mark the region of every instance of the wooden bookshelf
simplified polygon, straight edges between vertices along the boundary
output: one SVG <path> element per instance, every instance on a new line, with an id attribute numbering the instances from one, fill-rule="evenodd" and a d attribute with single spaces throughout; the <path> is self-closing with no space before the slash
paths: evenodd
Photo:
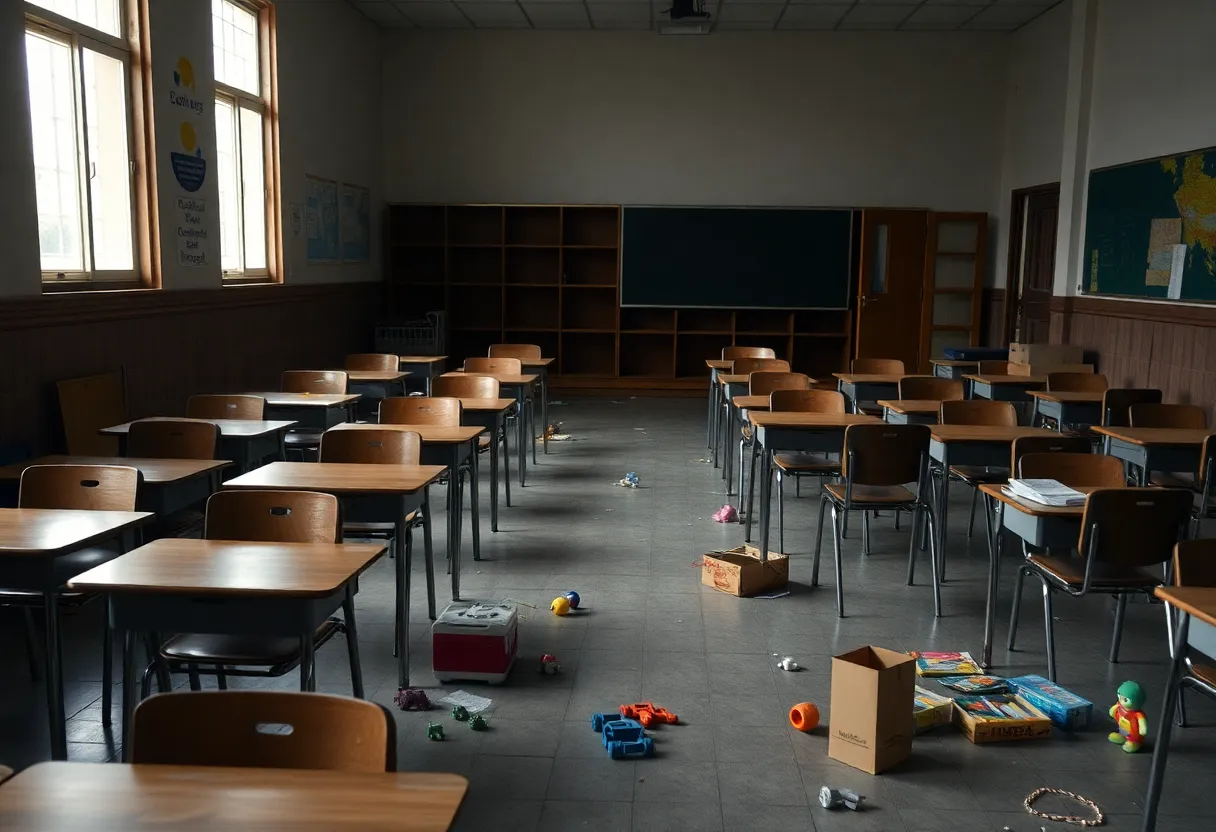
<path id="1" fill-rule="evenodd" d="M 389 209 L 384 294 L 386 316 L 413 319 L 435 309 L 448 312 L 448 354 L 456 359 L 485 354 L 489 345 L 502 342 L 535 343 L 558 361 L 551 368 L 551 386 L 605 390 L 634 388 L 676 392 L 703 392 L 706 360 L 732 344 L 771 347 L 796 370 L 824 378 L 848 365 L 852 322 L 848 311 L 816 311 L 641 308 L 619 308 L 620 206 L 584 205 L 390 205 Z"/>

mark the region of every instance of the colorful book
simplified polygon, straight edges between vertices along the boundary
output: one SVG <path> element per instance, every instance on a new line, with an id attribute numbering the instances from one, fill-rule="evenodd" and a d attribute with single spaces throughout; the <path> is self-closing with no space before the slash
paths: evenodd
<path id="1" fill-rule="evenodd" d="M 1039 675 L 1029 675 L 1006 680 L 1013 691 L 1047 715 L 1056 726 L 1068 730 L 1073 730 L 1087 727 L 1092 719 L 1093 703 Z"/>
<path id="2" fill-rule="evenodd" d="M 1016 697 L 1009 695 L 962 697 L 954 699 L 955 703 L 974 719 L 985 721 L 1016 720 L 1029 720 L 1042 718 L 1017 701 Z"/>
<path id="3" fill-rule="evenodd" d="M 984 675 L 976 676 L 945 676 L 937 678 L 938 682 L 947 688 L 971 695 L 992 694 L 1009 692 L 1009 686 L 1006 679 L 1000 677 Z"/>
<path id="4" fill-rule="evenodd" d="M 913 708 L 914 732 L 919 733 L 940 725 L 951 723 L 953 699 L 916 686 L 914 691 Z"/>
<path id="5" fill-rule="evenodd" d="M 909 654 L 916 659 L 916 670 L 918 675 L 924 677 L 961 676 L 978 675 L 982 673 L 982 669 L 969 652 L 948 652 L 914 651 Z"/>

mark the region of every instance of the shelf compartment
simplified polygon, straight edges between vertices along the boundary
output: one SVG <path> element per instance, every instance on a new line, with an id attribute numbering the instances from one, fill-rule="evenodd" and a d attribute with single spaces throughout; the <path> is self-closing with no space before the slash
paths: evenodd
<path id="1" fill-rule="evenodd" d="M 449 279 L 452 284 L 486 284 L 501 285 L 503 276 L 503 251 L 499 248 L 456 248 L 448 250 Z"/>
<path id="2" fill-rule="evenodd" d="M 563 332 L 561 336 L 561 375 L 614 377 L 616 373 L 616 335 L 611 333 L 579 333 Z"/>
<path id="3" fill-rule="evenodd" d="M 389 278 L 391 282 L 414 283 L 443 283 L 445 272 L 445 253 L 442 247 L 409 245 L 411 246 L 393 247 L 389 252 Z"/>
<path id="4" fill-rule="evenodd" d="M 677 328 L 679 332 L 685 333 L 728 334 L 733 331 L 733 313 L 728 310 L 690 309 L 679 309 L 677 313 Z"/>
<path id="5" fill-rule="evenodd" d="M 452 329 L 502 329 L 502 294 L 500 289 L 488 289 L 467 292 L 464 298 L 455 297 L 450 305 L 448 317 Z"/>
<path id="6" fill-rule="evenodd" d="M 506 244 L 513 245 L 557 246 L 561 244 L 561 209 L 556 206 L 506 206 L 505 213 Z"/>
<path id="7" fill-rule="evenodd" d="M 409 319 L 422 318 L 426 312 L 443 310 L 446 305 L 445 287 L 441 285 L 422 285 L 393 282 L 386 282 L 384 286 L 384 310 L 390 318 L 404 320 Z"/>
<path id="8" fill-rule="evenodd" d="M 393 231 L 392 244 L 443 246 L 445 241 L 445 207 L 441 205 L 398 205 L 391 208 L 390 220 Z"/>
<path id="9" fill-rule="evenodd" d="M 618 278 L 617 250 L 613 249 L 563 249 L 563 282 L 570 285 L 616 285 Z"/>
<path id="10" fill-rule="evenodd" d="M 768 334 L 787 334 L 790 330 L 790 321 L 791 313 L 783 310 L 742 310 L 735 313 L 735 332 L 739 334 L 745 333 Z"/>
<path id="11" fill-rule="evenodd" d="M 559 292 L 557 285 L 550 287 L 507 286 L 506 293 L 504 323 L 507 328 L 514 327 L 529 329 L 550 329 L 556 331 L 559 326 Z"/>
<path id="12" fill-rule="evenodd" d="M 709 359 L 720 359 L 723 348 L 730 346 L 732 340 L 730 334 L 690 334 L 680 333 L 676 339 L 676 376 L 687 377 L 707 378 L 708 372 L 705 361 Z M 683 322 L 684 311 L 680 311 L 680 318 Z"/>
<path id="13" fill-rule="evenodd" d="M 618 207 L 602 206 L 600 207 L 567 207 L 563 209 L 562 227 L 563 231 L 563 245 L 602 246 L 615 247 L 619 245 L 619 229 L 620 213 Z"/>
<path id="14" fill-rule="evenodd" d="M 508 248 L 505 252 L 505 280 L 507 284 L 547 284 L 558 285 L 560 278 L 560 250 L 555 248 L 551 249 L 537 248 Z"/>
<path id="15" fill-rule="evenodd" d="M 622 334 L 620 338 L 619 355 L 619 377 L 674 378 L 674 334 Z"/>
<path id="16" fill-rule="evenodd" d="M 447 239 L 448 245 L 501 245 L 503 241 L 503 208 L 499 206 L 460 205 L 450 207 L 448 211 Z"/>
<path id="17" fill-rule="evenodd" d="M 831 335 L 844 337 L 847 332 L 850 318 L 848 310 L 811 310 L 795 312 L 793 326 L 795 334 Z"/>
<path id="18" fill-rule="evenodd" d="M 640 308 L 622 308 L 620 314 L 620 326 L 622 331 L 645 331 L 657 333 L 674 333 L 675 316 L 674 310 L 666 309 Z"/>
<path id="19" fill-rule="evenodd" d="M 562 329 L 617 330 L 617 298 L 615 288 L 598 288 L 563 293 L 562 306 Z"/>

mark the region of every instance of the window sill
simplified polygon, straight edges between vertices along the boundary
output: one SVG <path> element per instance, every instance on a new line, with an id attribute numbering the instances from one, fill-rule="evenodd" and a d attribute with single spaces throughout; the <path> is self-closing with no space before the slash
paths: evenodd
<path id="1" fill-rule="evenodd" d="M 255 285 L 279 285 L 280 282 L 269 276 L 260 276 L 256 277 L 225 277 L 222 281 L 222 286 L 227 287 L 252 286 Z"/>
<path id="2" fill-rule="evenodd" d="M 42 295 L 61 294 L 69 294 L 83 292 L 104 292 L 142 290 L 152 290 L 156 288 L 137 281 L 117 281 L 109 282 L 87 281 L 44 281 L 42 285 Z"/>

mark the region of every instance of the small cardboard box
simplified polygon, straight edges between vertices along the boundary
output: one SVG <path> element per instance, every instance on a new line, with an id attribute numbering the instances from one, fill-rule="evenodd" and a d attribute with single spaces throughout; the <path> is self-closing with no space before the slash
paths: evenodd
<path id="1" fill-rule="evenodd" d="M 767 561 L 761 561 L 759 549 L 750 545 L 746 545 L 733 549 L 705 554 L 702 561 L 702 583 L 732 595 L 745 597 L 786 587 L 788 581 L 788 556 L 779 553 L 769 552 Z"/>
<path id="2" fill-rule="evenodd" d="M 1027 675 L 1006 680 L 1014 693 L 1034 706 L 1047 715 L 1054 725 L 1065 730 L 1074 730 L 1088 727 L 1092 719 L 1093 703 L 1039 675 Z"/>
<path id="3" fill-rule="evenodd" d="M 1050 373 L 1063 372 L 1093 374 L 1095 365 L 1089 364 L 1049 364 L 1042 362 L 1030 364 L 1016 364 L 1010 363 L 1008 367 L 1010 375 L 1021 376 L 1045 376 Z"/>
<path id="4" fill-rule="evenodd" d="M 1050 735 L 1052 724 L 1048 716 L 1018 695 L 1005 694 L 970 697 L 959 697 L 954 700 L 956 718 L 961 730 L 972 743 L 977 744 L 1005 741 L 1039 739 Z M 983 718 L 968 710 L 968 704 L 982 700 L 999 703 L 1012 703 L 1030 714 L 1030 718 Z"/>
<path id="5" fill-rule="evenodd" d="M 948 724 L 952 721 L 953 707 L 953 700 L 949 697 L 940 695 L 915 685 L 913 711 L 914 732 L 918 734 L 939 726 Z"/>
<path id="6" fill-rule="evenodd" d="M 914 709 L 915 660 L 906 654 L 877 647 L 867 646 L 833 657 L 832 666 L 828 755 L 832 758 L 874 775 L 901 762 L 911 754 L 914 722 L 908 718 Z"/>
<path id="7" fill-rule="evenodd" d="M 1065 344 L 1025 344 L 1016 342 L 1010 344 L 1008 356 L 1009 364 L 1030 364 L 1057 365 L 1080 364 L 1084 362 L 1083 350 L 1080 346 Z"/>

